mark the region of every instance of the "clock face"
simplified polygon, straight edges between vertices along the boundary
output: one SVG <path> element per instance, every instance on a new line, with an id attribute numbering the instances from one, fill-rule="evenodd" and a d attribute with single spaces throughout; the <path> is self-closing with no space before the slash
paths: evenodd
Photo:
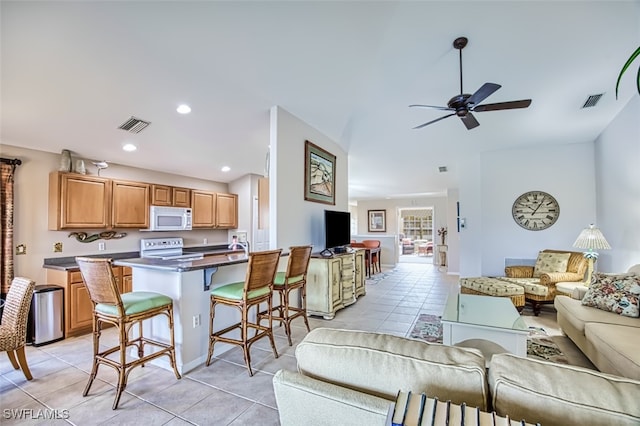
<path id="1" fill-rule="evenodd" d="M 553 225 L 558 219 L 560 211 L 559 205 L 556 199 L 548 193 L 540 191 L 530 191 L 523 194 L 516 199 L 512 207 L 512 215 L 516 223 L 523 228 L 528 230 L 537 231 L 546 229 Z"/>

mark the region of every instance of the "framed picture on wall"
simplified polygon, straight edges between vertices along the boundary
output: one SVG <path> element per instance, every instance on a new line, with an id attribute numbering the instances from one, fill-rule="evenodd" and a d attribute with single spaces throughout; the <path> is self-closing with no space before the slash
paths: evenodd
<path id="1" fill-rule="evenodd" d="M 335 178 L 336 156 L 321 148 L 309 141 L 305 141 L 305 180 L 304 187 L 305 189 L 304 200 L 328 204 L 335 205 Z"/>
<path id="2" fill-rule="evenodd" d="M 386 210 L 368 210 L 368 232 L 386 232 Z"/>

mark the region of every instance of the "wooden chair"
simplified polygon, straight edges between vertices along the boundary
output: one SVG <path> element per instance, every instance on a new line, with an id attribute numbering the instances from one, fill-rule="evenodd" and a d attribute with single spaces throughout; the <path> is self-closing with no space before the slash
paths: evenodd
<path id="1" fill-rule="evenodd" d="M 98 371 L 99 366 L 103 364 L 115 369 L 118 374 L 118 384 L 112 409 L 116 410 L 122 393 L 126 387 L 128 376 L 132 369 L 164 355 L 168 356 L 177 379 L 182 378 L 177 370 L 173 326 L 173 300 L 169 297 L 155 292 L 137 291 L 120 294 L 112 271 L 111 259 L 77 257 L 76 261 L 80 268 L 83 280 L 93 304 L 93 362 L 91 374 L 82 396 L 87 396 Z M 143 337 L 142 321 L 158 315 L 166 315 L 171 336 L 169 344 Z M 100 349 L 100 337 L 105 324 L 111 324 L 117 328 L 119 345 L 105 349 Z M 138 358 L 127 362 L 127 347 L 136 346 Z M 137 322 L 139 326 L 138 336 L 130 341 L 129 332 Z M 144 349 L 147 345 L 152 346 L 156 351 L 144 356 Z M 117 356 L 109 356 L 116 352 Z"/>
<path id="2" fill-rule="evenodd" d="M 211 290 L 210 303 L 210 334 L 208 354 L 206 365 L 210 365 L 215 343 L 222 342 L 238 345 L 242 347 L 245 362 L 250 376 L 253 376 L 250 360 L 250 347 L 256 341 L 265 336 L 269 338 L 275 358 L 278 358 L 272 331 L 272 293 L 278 264 L 282 250 L 275 250 L 250 253 L 245 281 L 225 285 Z M 214 333 L 215 307 L 219 304 L 234 307 L 241 311 L 241 321 Z M 263 302 L 267 302 L 267 311 L 268 327 L 261 326 L 258 318 L 259 306 Z M 256 323 L 250 322 L 249 317 L 249 309 L 256 306 Z M 239 339 L 224 336 L 237 329 L 241 330 Z M 249 339 L 248 332 L 249 327 L 256 331 L 254 336 Z"/>
<path id="3" fill-rule="evenodd" d="M 373 253 L 371 257 L 372 268 L 375 274 L 377 268 L 377 272 L 381 272 L 380 263 L 380 259 L 379 252 Z M 363 240 L 362 242 L 366 248 L 380 248 L 381 244 L 379 240 Z"/>
<path id="4" fill-rule="evenodd" d="M 312 250 L 312 245 L 305 246 L 294 246 L 290 247 L 290 252 L 286 271 L 276 273 L 274 284 L 274 292 L 278 293 L 280 302 L 278 306 L 273 306 L 272 311 L 278 315 L 272 315 L 272 320 L 278 321 L 282 325 L 284 324 L 285 330 L 288 340 L 289 346 L 292 346 L 291 333 L 291 323 L 295 318 L 302 317 L 308 331 L 310 331 L 307 315 L 306 306 L 306 280 L 308 268 Z M 299 288 L 300 300 L 300 308 L 291 305 L 290 293 Z M 264 311 L 259 314 L 259 321 L 268 318 L 268 312 Z"/>
<path id="5" fill-rule="evenodd" d="M 2 321 L 0 324 L 0 351 L 6 351 L 10 361 L 15 370 L 21 369 L 24 375 L 27 380 L 32 380 L 32 376 L 27 363 L 25 354 L 25 350 L 28 316 L 35 286 L 35 282 L 27 278 L 21 277 L 15 277 L 9 289 L 3 310 Z"/>

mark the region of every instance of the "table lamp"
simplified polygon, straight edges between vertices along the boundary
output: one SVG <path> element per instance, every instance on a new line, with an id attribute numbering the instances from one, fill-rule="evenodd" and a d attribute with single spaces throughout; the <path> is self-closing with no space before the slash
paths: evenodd
<path id="1" fill-rule="evenodd" d="M 593 225 L 595 224 L 590 224 L 588 228 L 583 229 L 574 243 L 572 247 L 587 249 L 589 251 L 584 252 L 584 256 L 588 261 L 588 268 L 585 285 L 589 285 L 590 284 L 593 271 L 593 265 L 595 260 L 597 260 L 599 253 L 593 250 L 596 249 L 611 249 L 611 248 L 600 230 Z"/>

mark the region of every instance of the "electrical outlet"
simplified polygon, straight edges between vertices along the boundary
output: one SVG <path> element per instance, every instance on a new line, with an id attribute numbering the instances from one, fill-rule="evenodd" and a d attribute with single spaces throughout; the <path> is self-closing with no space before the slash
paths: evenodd
<path id="1" fill-rule="evenodd" d="M 63 250 L 63 246 L 62 242 L 56 242 L 55 244 L 54 242 L 53 252 L 55 253 L 62 252 Z"/>
<path id="2" fill-rule="evenodd" d="M 201 324 L 201 318 L 200 314 L 198 314 L 193 316 L 193 328 L 196 328 L 200 326 Z"/>
<path id="3" fill-rule="evenodd" d="M 99 242 L 98 245 L 98 249 L 99 251 L 103 251 L 107 248 L 106 247 L 104 242 Z"/>
<path id="4" fill-rule="evenodd" d="M 26 245 L 24 244 L 20 244 L 16 246 L 16 250 L 15 251 L 16 255 L 25 255 L 26 253 Z"/>
<path id="5" fill-rule="evenodd" d="M 208 244 L 208 239 L 206 238 L 203 239 L 203 244 Z"/>

